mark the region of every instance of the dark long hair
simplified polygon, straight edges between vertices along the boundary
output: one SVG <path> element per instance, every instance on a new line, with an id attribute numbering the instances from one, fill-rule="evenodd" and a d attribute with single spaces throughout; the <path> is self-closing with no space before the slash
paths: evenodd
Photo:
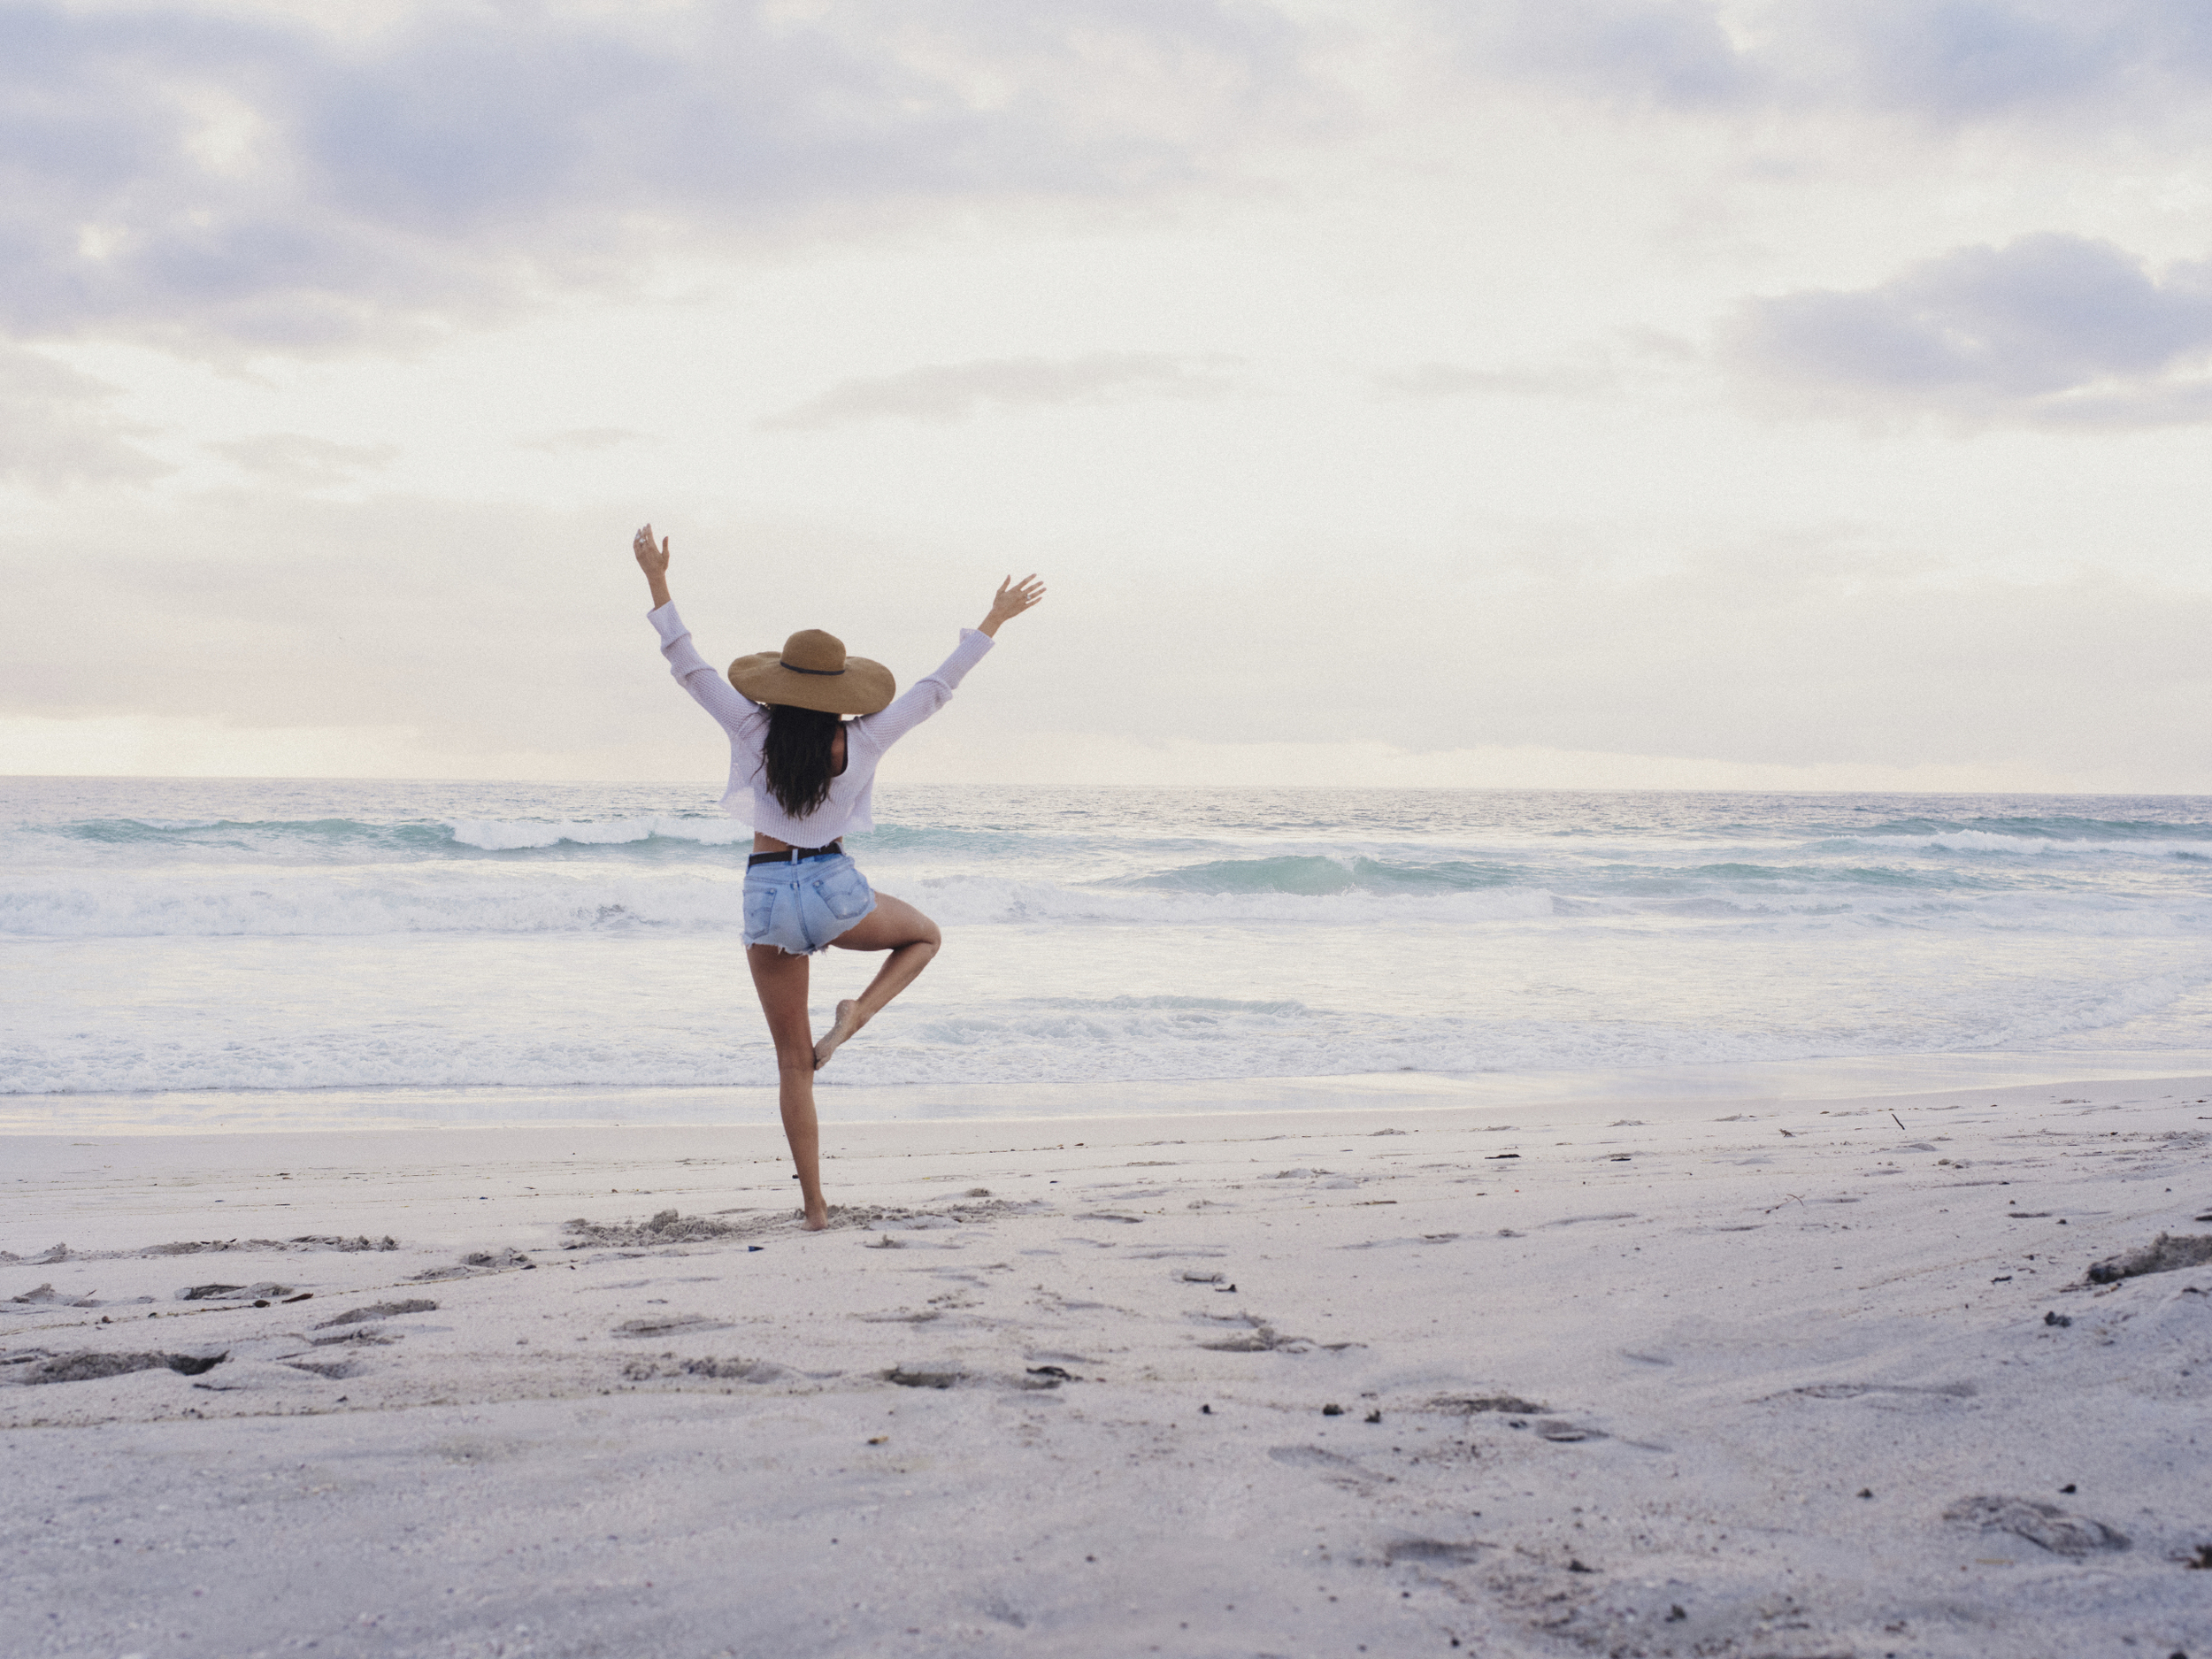
<path id="1" fill-rule="evenodd" d="M 834 775 L 832 741 L 841 721 L 838 715 L 787 705 L 771 705 L 768 709 L 768 728 L 763 749 L 767 790 L 792 819 L 803 819 L 826 802 Z"/>

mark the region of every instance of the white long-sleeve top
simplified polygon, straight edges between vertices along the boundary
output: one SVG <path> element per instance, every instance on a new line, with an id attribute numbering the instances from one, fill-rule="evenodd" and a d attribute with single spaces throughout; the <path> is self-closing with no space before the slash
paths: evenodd
<path id="1" fill-rule="evenodd" d="M 910 687 L 882 710 L 845 722 L 846 766 L 832 783 L 827 801 L 801 820 L 790 818 L 767 789 L 763 749 L 768 722 L 767 708 L 738 693 L 724 674 L 703 659 L 672 602 L 648 612 L 673 676 L 728 733 L 732 758 L 728 786 L 720 803 L 726 812 L 759 832 L 798 847 L 818 846 L 873 828 L 872 791 L 876 765 L 888 747 L 944 706 L 968 671 L 994 646 L 992 636 L 964 628 L 955 650 L 936 671 Z"/>

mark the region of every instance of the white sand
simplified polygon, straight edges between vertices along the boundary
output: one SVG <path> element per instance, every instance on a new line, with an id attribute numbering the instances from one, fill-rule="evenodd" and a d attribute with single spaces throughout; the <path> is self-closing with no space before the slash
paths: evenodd
<path id="1" fill-rule="evenodd" d="M 2206 1402 L 2212 1395 L 2212 1265 L 2082 1288 L 2085 1267 L 2168 1233 L 2212 1234 L 2212 1079 L 2176 1079 L 1868 1100 L 827 1126 L 830 1198 L 868 1223 L 803 1235 L 774 1127 L 87 1137 L 2 1141 L 0 1248 L 27 1259 L 0 1263 L 0 1478 L 6 1494 L 0 1646 L 12 1655 L 1408 1654 L 1770 1655 L 2212 1655 L 2212 1574 L 2181 1563 L 2212 1541 Z M 47 1358 L 91 1351 L 226 1357 L 211 1369 L 34 1383 Z M 723 1238 L 565 1236 L 565 1219 L 635 1223 L 669 1209 L 737 1228 Z M 308 1235 L 393 1237 L 394 1251 L 249 1246 Z M 287 1286 L 269 1304 L 177 1297 L 208 1284 Z M 411 1299 L 435 1308 L 327 1325 L 348 1310 Z M 223 1251 L 146 1255 L 147 1246 L 237 1239 Z M 465 1278 L 426 1279 L 472 1252 L 491 1262 Z"/>

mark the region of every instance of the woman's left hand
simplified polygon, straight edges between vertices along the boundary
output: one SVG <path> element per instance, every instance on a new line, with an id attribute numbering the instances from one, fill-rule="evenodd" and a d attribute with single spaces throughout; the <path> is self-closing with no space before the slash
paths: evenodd
<path id="1" fill-rule="evenodd" d="M 646 575 L 656 609 L 671 602 L 666 578 L 670 557 L 669 541 L 664 536 L 657 541 L 651 526 L 648 524 L 638 530 L 634 537 L 633 551 L 638 564 Z"/>
<path id="2" fill-rule="evenodd" d="M 994 637 L 1000 624 L 1031 609 L 1041 601 L 1047 590 L 1033 573 L 1017 583 L 1010 576 L 1001 584 L 989 611 L 979 631 Z"/>

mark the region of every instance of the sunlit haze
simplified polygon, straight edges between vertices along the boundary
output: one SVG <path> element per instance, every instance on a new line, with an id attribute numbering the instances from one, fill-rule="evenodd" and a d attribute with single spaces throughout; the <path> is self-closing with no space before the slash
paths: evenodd
<path id="1" fill-rule="evenodd" d="M 1043 572 L 1052 595 L 897 763 L 907 782 L 1311 783 L 1813 789 L 2210 790 L 2204 442 L 2212 415 L 2212 12 L 2187 0 L 1496 0 L 788 2 L 752 4 L 12 4 L 0 12 L 0 461 L 12 597 L 0 659 L 0 772 L 717 780 L 723 741 L 665 679 L 628 540 L 647 518 L 672 538 L 674 593 L 703 650 L 718 662 L 819 626 L 911 680 L 934 664 L 1007 573 Z"/>

